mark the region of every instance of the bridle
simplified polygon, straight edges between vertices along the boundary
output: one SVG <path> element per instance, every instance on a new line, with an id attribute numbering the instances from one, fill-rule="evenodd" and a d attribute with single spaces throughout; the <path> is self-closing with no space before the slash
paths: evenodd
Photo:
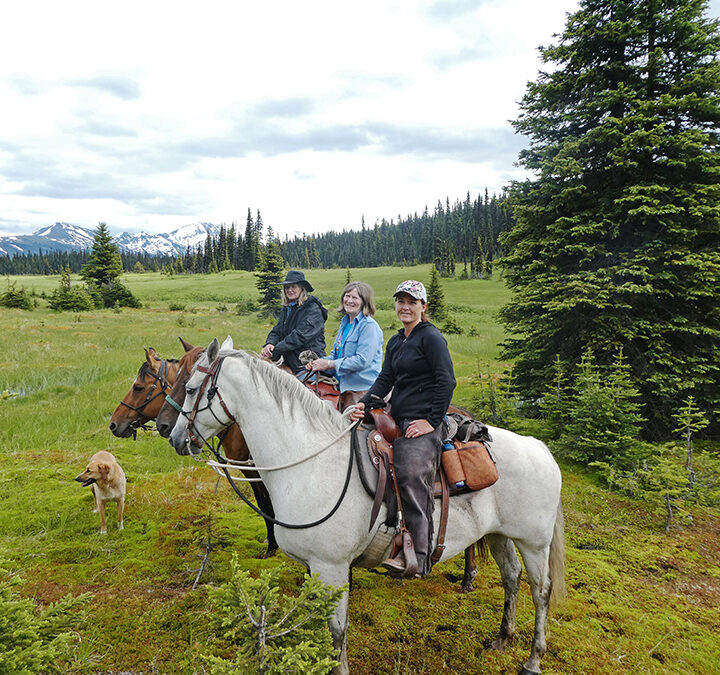
<path id="1" fill-rule="evenodd" d="M 209 367 L 197 366 L 197 370 L 206 374 L 198 393 L 193 408 L 189 412 L 181 409 L 181 414 L 188 420 L 187 431 L 187 442 L 199 447 L 206 447 L 221 461 L 228 462 L 225 458 L 221 457 L 218 450 L 207 440 L 202 437 L 195 428 L 194 421 L 198 413 L 209 409 L 216 421 L 223 426 L 225 432 L 232 425 L 237 423 L 235 418 L 229 411 L 217 387 L 217 379 L 223 362 L 226 356 L 220 356 Z M 326 521 L 337 511 L 345 497 L 350 481 L 354 460 L 354 453 L 351 448 L 345 481 L 340 495 L 336 503 L 326 515 L 310 523 L 298 524 L 292 524 L 281 521 L 264 512 L 249 501 L 236 486 L 234 477 L 229 473 L 227 464 L 221 467 L 230 485 L 243 502 L 267 521 L 289 529 L 304 529 L 316 526 Z M 230 422 L 224 422 L 217 417 L 211 406 L 212 399 L 216 396 Z M 319 454 L 330 446 L 326 446 L 308 457 L 281 467 L 264 467 L 263 470 L 277 470 L 298 464 Z M 207 388 L 207 406 L 199 408 L 200 401 Z M 360 420 L 344 431 L 341 436 L 360 425 Z M 258 467 L 246 466 L 247 469 L 258 470 Z M 338 439 L 333 439 L 331 445 Z"/>
<path id="2" fill-rule="evenodd" d="M 152 376 L 154 381 L 149 389 L 145 399 L 138 407 L 127 403 L 123 399 L 120 404 L 139 414 L 139 417 L 134 420 L 130 423 L 131 428 L 136 429 L 144 426 L 149 419 L 143 412 L 147 405 L 160 396 L 163 395 L 168 396 L 166 391 L 170 386 L 167 377 L 167 360 L 162 358 L 157 374 L 149 369 L 145 372 Z M 156 393 L 155 390 L 159 383 L 160 388 Z M 146 418 L 142 422 L 140 418 Z"/>
<path id="3" fill-rule="evenodd" d="M 216 381 L 225 358 L 224 356 L 218 358 L 208 367 L 200 365 L 196 367 L 197 371 L 205 373 L 205 377 L 202 382 L 192 409 L 188 412 L 181 408 L 180 413 L 188 419 L 187 430 L 188 441 L 198 448 L 210 444 L 197 430 L 194 423 L 198 413 L 209 410 L 217 422 L 227 429 L 237 421 L 229 411 L 217 387 Z M 212 408 L 212 400 L 216 395 L 224 412 L 231 421 L 226 423 L 219 419 Z M 207 404 L 204 408 L 199 407 L 200 402 L 207 388 Z"/>

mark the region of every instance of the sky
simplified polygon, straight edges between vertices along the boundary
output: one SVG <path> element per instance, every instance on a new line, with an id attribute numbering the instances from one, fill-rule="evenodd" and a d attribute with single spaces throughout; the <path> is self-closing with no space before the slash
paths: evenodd
<path id="1" fill-rule="evenodd" d="M 509 181 L 524 176 L 514 162 L 526 141 L 511 126 L 528 81 L 534 81 L 541 66 L 537 47 L 550 45 L 578 4 L 572 0 L 370 0 L 355 4 L 336 0 L 276 0 L 272 2 L 129 0 L 119 3 L 27 0 L 3 3 L 0 9 L 0 235 L 27 234 L 59 221 L 93 229 L 104 221 L 112 232 L 167 232 L 195 221 L 244 225 L 249 208 L 280 236 L 356 228 L 430 208 L 447 197 L 452 201 L 484 192 L 499 193 Z M 720 16 L 720 0 L 711 0 L 709 16 Z"/>

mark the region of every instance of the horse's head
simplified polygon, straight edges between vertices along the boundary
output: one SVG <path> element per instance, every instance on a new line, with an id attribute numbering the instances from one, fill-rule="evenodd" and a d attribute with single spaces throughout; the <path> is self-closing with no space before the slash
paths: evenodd
<path id="1" fill-rule="evenodd" d="M 206 350 L 202 347 L 189 345 L 186 353 L 181 357 L 177 374 L 173 386 L 167 394 L 164 402 L 156 418 L 156 428 L 161 437 L 168 438 L 178 418 L 185 396 L 185 386 L 200 355 Z"/>
<path id="2" fill-rule="evenodd" d="M 233 348 L 232 338 L 228 337 L 221 347 L 217 339 L 213 340 L 205 351 L 199 355 L 185 385 L 185 397 L 181 411 L 169 437 L 169 441 L 180 455 L 197 454 L 201 451 L 204 443 L 225 428 L 233 424 L 234 420 L 227 410 L 217 386 L 217 382 L 223 359 L 220 355 L 221 350 L 228 350 Z"/>
<path id="3" fill-rule="evenodd" d="M 164 395 L 174 381 L 179 365 L 176 360 L 165 360 L 160 358 L 152 347 L 145 350 L 146 360 L 141 366 L 130 390 L 122 400 L 113 413 L 109 426 L 110 432 L 119 437 L 129 437 L 140 427 L 156 417 L 165 399 Z"/>

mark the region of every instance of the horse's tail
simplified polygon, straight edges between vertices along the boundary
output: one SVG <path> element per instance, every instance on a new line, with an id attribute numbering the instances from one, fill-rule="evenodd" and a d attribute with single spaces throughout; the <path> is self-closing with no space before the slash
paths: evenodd
<path id="1" fill-rule="evenodd" d="M 564 517 L 561 499 L 558 504 L 552 540 L 551 541 L 549 555 L 549 572 L 552 583 L 551 602 L 556 603 L 566 596 L 565 571 L 565 564 L 566 560 L 565 547 Z"/>
<path id="2" fill-rule="evenodd" d="M 476 542 L 477 554 L 480 560 L 483 564 L 488 562 L 489 558 L 489 546 L 484 536 Z"/>

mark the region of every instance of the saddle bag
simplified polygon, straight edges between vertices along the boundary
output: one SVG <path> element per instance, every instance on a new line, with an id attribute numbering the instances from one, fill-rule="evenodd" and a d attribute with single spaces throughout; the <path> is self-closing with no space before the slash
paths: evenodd
<path id="1" fill-rule="evenodd" d="M 494 484 L 498 478 L 498 472 L 494 461 L 485 443 L 478 441 L 459 442 L 455 440 L 453 449 L 447 449 L 442 452 L 442 464 L 451 485 L 464 482 L 467 488 L 471 490 L 479 490 Z"/>

